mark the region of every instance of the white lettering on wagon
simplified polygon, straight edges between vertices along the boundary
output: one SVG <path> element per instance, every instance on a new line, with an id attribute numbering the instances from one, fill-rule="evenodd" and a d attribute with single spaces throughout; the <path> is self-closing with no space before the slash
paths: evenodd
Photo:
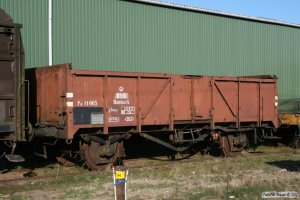
<path id="1" fill-rule="evenodd" d="M 67 92 L 66 94 L 66 98 L 73 98 L 73 93 L 71 92 Z"/>
<path id="2" fill-rule="evenodd" d="M 84 100 L 82 101 L 77 101 L 77 106 L 94 107 L 97 107 L 98 105 L 98 104 L 97 100 Z"/>
<path id="3" fill-rule="evenodd" d="M 108 109 L 109 113 L 118 113 L 118 109 L 116 108 L 114 108 L 112 107 Z"/>
<path id="4" fill-rule="evenodd" d="M 133 106 L 124 106 L 123 108 L 122 106 L 121 113 L 123 115 L 134 115 L 135 113 L 135 107 Z"/>
<path id="5" fill-rule="evenodd" d="M 126 89 L 122 86 L 121 86 L 117 89 L 119 89 L 119 92 L 115 93 L 114 98 L 117 99 L 128 99 L 129 97 L 128 93 L 124 92 L 124 89 Z"/>
<path id="6" fill-rule="evenodd" d="M 129 94 L 125 92 L 124 91 L 125 88 L 122 86 L 121 85 L 118 89 L 119 91 L 115 93 L 113 101 L 113 104 L 118 105 L 126 105 L 130 104 L 129 99 Z"/>
<path id="7" fill-rule="evenodd" d="M 119 117 L 109 117 L 108 120 L 109 123 L 116 123 L 120 121 Z"/>
<path id="8" fill-rule="evenodd" d="M 135 106 L 131 105 L 131 100 L 129 96 L 129 93 L 125 91 L 125 87 L 121 85 L 122 86 L 119 86 L 117 90 L 118 90 L 114 95 L 112 100 L 112 104 L 111 107 L 108 108 L 108 112 L 110 113 L 110 117 L 108 118 L 108 122 L 134 122 L 135 120 L 134 114 L 135 115 L 136 114 L 135 109 L 136 111 Z"/>
<path id="9" fill-rule="evenodd" d="M 115 100 L 114 98 L 113 103 L 113 104 L 120 105 L 125 105 L 130 103 L 129 100 Z"/>
<path id="10" fill-rule="evenodd" d="M 134 117 L 126 117 L 125 120 L 126 122 L 130 122 L 134 121 Z"/>
<path id="11" fill-rule="evenodd" d="M 73 107 L 73 102 L 66 102 L 67 107 Z"/>

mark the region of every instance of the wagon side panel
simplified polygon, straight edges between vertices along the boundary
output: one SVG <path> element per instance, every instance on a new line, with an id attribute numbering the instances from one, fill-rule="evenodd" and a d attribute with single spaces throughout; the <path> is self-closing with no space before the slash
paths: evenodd
<path id="1" fill-rule="evenodd" d="M 86 76 L 82 75 L 78 76 L 74 74 L 71 78 L 72 85 L 69 84 L 68 91 L 69 98 L 68 96 L 67 106 L 72 107 L 72 117 L 70 116 L 71 123 L 74 127 L 74 131 L 83 128 L 89 128 L 96 127 L 98 128 L 103 127 L 104 123 L 104 88 L 103 86 L 104 82 L 104 78 L 101 76 Z"/>
<path id="2" fill-rule="evenodd" d="M 182 123 L 189 122 L 191 119 L 193 110 L 195 113 L 196 111 L 196 103 L 195 98 L 192 92 L 193 90 L 192 84 L 193 80 L 191 78 L 187 78 L 178 76 L 175 80 L 173 90 L 173 97 L 172 95 L 173 100 L 174 116 L 175 123 Z"/>
<path id="3" fill-rule="evenodd" d="M 124 77 L 120 76 L 118 77 L 108 77 L 106 87 L 105 89 L 107 94 L 107 102 L 106 106 L 107 114 L 107 121 L 108 127 L 129 126 L 137 126 L 137 117 L 136 115 L 138 110 L 137 107 L 137 78 L 133 77 Z M 142 87 L 143 91 L 147 90 L 147 88 Z"/>
<path id="4" fill-rule="evenodd" d="M 172 80 L 168 78 L 142 78 L 141 83 L 139 89 L 139 98 L 140 106 L 141 124 L 144 125 L 161 125 L 166 124 L 167 126 L 170 122 L 170 113 L 172 97 L 171 96 L 171 84 Z"/>
<path id="5" fill-rule="evenodd" d="M 239 119 L 241 123 L 246 122 L 252 122 L 256 124 L 257 125 L 259 125 L 260 117 L 260 111 L 259 90 L 259 83 L 255 82 L 241 82 L 239 88 L 239 109 L 240 107 L 239 114 Z"/>
<path id="6" fill-rule="evenodd" d="M 35 108 L 30 108 L 36 110 L 37 122 L 47 125 L 60 125 L 62 122 L 62 118 L 65 114 L 66 108 L 66 93 L 68 70 L 68 66 L 62 65 L 50 67 L 42 68 L 37 68 L 35 71 L 36 86 L 35 84 L 36 97 L 32 96 L 30 98 L 37 98 L 31 100 L 36 102 Z"/>
<path id="7" fill-rule="evenodd" d="M 213 94 L 213 118 L 215 123 L 237 123 L 238 121 L 238 82 L 233 80 L 223 80 L 217 79 L 213 81 L 212 80 Z"/>
<path id="8" fill-rule="evenodd" d="M 278 120 L 277 107 L 278 103 L 277 88 L 277 84 L 275 83 L 262 83 L 261 86 L 261 121 L 264 122 L 272 122 L 272 123 L 276 128 L 278 125 Z"/>
<path id="9" fill-rule="evenodd" d="M 211 119 L 211 115 L 213 110 L 213 106 L 212 97 L 213 99 L 212 92 L 211 81 L 211 77 L 197 77 L 193 82 L 193 93 L 192 95 L 194 100 L 191 103 L 194 108 L 195 113 L 194 114 L 194 118 L 206 121 Z"/>

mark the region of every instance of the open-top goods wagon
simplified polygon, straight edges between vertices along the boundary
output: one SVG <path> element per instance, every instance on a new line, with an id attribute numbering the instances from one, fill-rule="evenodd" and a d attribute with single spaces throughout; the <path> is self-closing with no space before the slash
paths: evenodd
<path id="1" fill-rule="evenodd" d="M 226 155 L 232 155 L 239 152 L 251 141 L 255 141 L 259 135 L 266 136 L 273 133 L 274 128 L 278 128 L 277 101 L 277 78 L 272 76 L 232 77 L 190 76 L 166 74 L 72 70 L 74 69 L 68 64 L 30 69 L 27 72 L 30 83 L 30 120 L 33 125 L 32 137 L 47 137 L 66 140 L 66 144 L 70 144 L 70 151 L 77 152 L 90 168 L 97 169 L 101 164 L 113 161 L 124 154 L 123 141 L 135 134 L 150 140 L 176 152 L 181 152 L 201 143 L 207 143 L 218 142 Z M 78 145 L 78 149 L 74 148 Z"/>

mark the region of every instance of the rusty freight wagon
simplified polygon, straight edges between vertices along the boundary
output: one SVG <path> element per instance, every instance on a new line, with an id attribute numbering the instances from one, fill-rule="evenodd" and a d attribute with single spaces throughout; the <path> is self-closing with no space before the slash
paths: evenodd
<path id="1" fill-rule="evenodd" d="M 70 146 L 71 150 L 78 153 L 90 168 L 97 169 L 101 164 L 113 161 L 118 157 L 122 155 L 124 150 L 122 145 L 124 140 L 135 134 L 161 145 L 176 152 L 182 152 L 202 142 L 208 143 L 218 142 L 226 155 L 232 155 L 241 151 L 249 141 L 254 141 L 258 136 L 271 137 L 274 129 L 278 127 L 277 106 L 277 78 L 272 76 L 234 77 L 190 76 L 167 74 L 94 71 L 73 70 L 70 64 L 64 64 L 48 67 L 29 69 L 28 74 L 31 86 L 30 100 L 31 104 L 31 121 L 34 126 L 32 133 L 34 137 L 48 137 L 65 140 Z M 78 149 L 72 149 L 72 145 L 76 147 L 78 143 Z"/>
<path id="2" fill-rule="evenodd" d="M 14 23 L 9 15 L 8 15 L 0 8 L 0 143 L 0 147 L 1 157 L 5 156 L 9 161 L 18 162 L 25 160 L 22 157 L 14 154 L 17 141 L 25 141 L 26 137 L 25 135 L 27 126 L 25 114 L 25 86 L 27 86 L 24 79 L 24 54 L 20 31 L 22 25 Z M 12 151 L 8 154 L 4 155 L 8 150 Z"/>

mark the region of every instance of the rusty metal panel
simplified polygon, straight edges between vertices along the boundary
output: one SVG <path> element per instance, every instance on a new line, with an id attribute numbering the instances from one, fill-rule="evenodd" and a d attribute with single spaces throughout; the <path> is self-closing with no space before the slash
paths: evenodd
<path id="1" fill-rule="evenodd" d="M 196 115 L 200 117 L 201 119 L 206 120 L 210 120 L 212 119 L 213 105 L 213 97 L 211 87 L 212 82 L 211 81 L 211 77 L 207 77 L 203 76 L 205 77 L 198 78 L 193 85 L 194 89 L 192 92 L 192 93 L 194 97 L 194 103 L 193 103 L 196 109 Z"/>
<path id="2" fill-rule="evenodd" d="M 13 23 L 11 17 L 5 13 L 1 8 L 0 10 L 0 70 L 1 68 L 0 78 L 0 139 L 19 140 L 25 140 L 25 134 L 25 93 L 24 72 L 23 74 L 24 64 L 23 49 L 20 31 L 22 25 Z"/>
<path id="3" fill-rule="evenodd" d="M 248 121 L 259 121 L 259 116 L 260 112 L 259 111 L 260 107 L 259 94 L 259 83 L 253 83 L 250 82 L 246 83 L 240 83 L 239 88 L 240 106 L 239 115 L 241 119 L 241 121 L 243 121 L 248 118 Z"/>
<path id="4" fill-rule="evenodd" d="M 263 124 L 278 127 L 277 110 L 277 102 L 278 98 L 277 93 L 277 82 L 276 78 L 253 77 L 243 78 L 214 77 L 213 77 L 211 79 L 210 86 L 206 85 L 207 87 L 211 87 L 212 102 L 209 108 L 212 114 L 213 126 L 216 123 L 235 123 L 237 128 L 246 123 L 252 123 L 257 126 L 261 126 Z M 207 102 L 208 106 L 209 102 Z"/>
<path id="5" fill-rule="evenodd" d="M 184 77 L 177 76 L 174 81 L 174 86 L 176 86 L 172 88 L 173 92 L 173 96 L 172 105 L 173 109 L 176 108 L 181 108 L 179 112 L 174 112 L 174 120 L 176 124 L 181 123 L 186 120 L 190 118 L 191 118 L 191 110 L 196 116 L 196 111 L 195 102 L 199 100 L 195 98 L 192 92 L 194 88 L 191 86 L 193 86 L 192 81 L 197 81 L 190 77 Z"/>
<path id="6" fill-rule="evenodd" d="M 66 90 L 67 84 L 66 86 L 67 67 L 56 66 L 56 67 L 37 68 L 36 70 L 30 70 L 35 72 L 35 76 L 31 79 L 31 85 L 32 85 L 31 89 L 36 91 L 32 91 L 31 96 L 32 101 L 36 101 L 36 105 L 31 107 L 32 110 L 35 110 L 36 114 L 36 122 L 34 121 L 31 123 L 44 123 L 47 125 L 54 125 L 58 126 L 62 122 L 66 106 Z M 37 82 L 33 82 L 34 79 Z"/>
<path id="7" fill-rule="evenodd" d="M 238 84 L 239 83 L 234 80 L 229 81 L 227 80 L 224 81 L 220 80 L 212 80 L 213 94 L 213 106 L 214 118 L 215 122 L 237 122 L 238 118 L 237 111 L 238 113 Z"/>
<path id="8" fill-rule="evenodd" d="M 212 127 L 219 126 L 233 126 L 237 128 L 250 125 L 256 127 L 267 125 L 274 127 L 278 127 L 277 112 L 277 79 L 273 77 L 212 77 L 208 76 L 200 77 L 165 74 L 118 72 L 72 70 L 70 65 L 66 64 L 52 67 L 40 68 L 35 70 L 37 84 L 37 121 L 42 125 L 46 126 L 50 125 L 68 129 L 68 138 L 72 138 L 81 129 L 94 129 L 101 130 L 106 134 L 116 131 L 135 131 L 139 132 L 146 130 L 148 126 L 166 128 L 170 130 L 185 124 L 206 124 Z"/>
<path id="9" fill-rule="evenodd" d="M 98 125 L 104 125 L 104 119 L 103 117 L 104 113 L 104 101 L 103 92 L 104 90 L 103 85 L 104 81 L 103 77 L 73 76 L 72 82 L 74 85 L 73 91 L 69 91 L 69 102 L 67 106 L 71 107 L 70 101 L 71 102 L 73 101 L 74 112 L 73 117 L 74 124 L 79 125 L 89 124 Z M 81 109 L 79 108 L 87 108 L 86 111 Z"/>
<path id="10" fill-rule="evenodd" d="M 169 120 L 171 96 L 170 90 L 171 78 L 161 79 L 151 79 L 144 78 L 146 79 L 142 79 L 140 87 L 141 92 L 140 97 L 140 105 L 142 116 L 142 120 L 143 124 L 159 125 L 162 124 L 169 124 Z"/>
<path id="11" fill-rule="evenodd" d="M 277 108 L 278 102 L 277 85 L 276 85 L 273 83 L 261 83 L 260 93 L 261 103 L 261 117 L 262 115 L 261 121 L 270 121 L 271 118 L 273 120 L 271 121 L 278 123 L 278 113 L 276 108 L 276 110 L 274 108 L 276 107 Z M 274 113 L 275 110 L 276 112 Z"/>
<path id="12" fill-rule="evenodd" d="M 136 94 L 137 90 L 137 85 L 136 78 L 128 77 L 108 77 L 107 84 L 107 106 L 108 112 L 107 119 L 109 127 L 114 126 L 136 126 L 136 118 L 137 96 Z"/>

